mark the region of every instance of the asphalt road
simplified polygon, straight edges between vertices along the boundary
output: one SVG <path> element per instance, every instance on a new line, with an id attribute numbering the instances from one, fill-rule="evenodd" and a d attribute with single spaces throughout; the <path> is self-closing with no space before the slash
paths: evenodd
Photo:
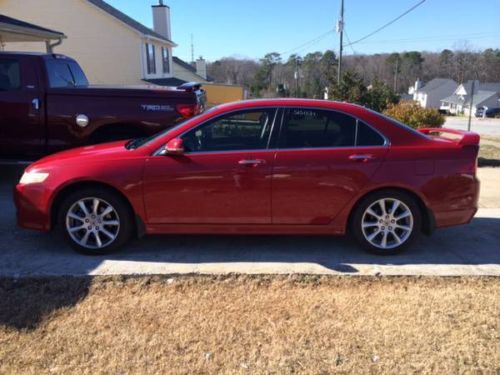
<path id="1" fill-rule="evenodd" d="M 96 275 L 111 274 L 192 274 L 260 273 L 283 274 L 295 273 L 312 274 L 388 275 L 500 275 L 500 209 L 482 208 L 471 225 L 436 231 L 432 237 L 423 236 L 408 252 L 400 256 L 380 257 L 365 253 L 347 238 L 325 237 L 259 236 L 156 236 L 133 242 L 121 252 L 110 256 L 86 257 L 73 252 L 56 235 L 22 230 L 15 226 L 15 211 L 12 201 L 12 188 L 19 171 L 2 166 L 0 185 L 0 276 Z"/>
<path id="2" fill-rule="evenodd" d="M 500 119 L 496 119 L 488 118 L 484 119 L 480 118 L 475 118 L 473 115 L 471 122 L 471 130 L 481 135 L 500 136 Z M 446 127 L 464 130 L 468 130 L 468 117 L 462 117 L 448 116 L 444 125 Z"/>

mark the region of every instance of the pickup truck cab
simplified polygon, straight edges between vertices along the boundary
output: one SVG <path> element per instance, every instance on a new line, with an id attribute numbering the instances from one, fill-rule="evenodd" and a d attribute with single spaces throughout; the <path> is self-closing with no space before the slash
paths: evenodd
<path id="1" fill-rule="evenodd" d="M 205 98 L 201 85 L 194 83 L 183 85 L 177 88 L 146 85 L 125 87 L 121 86 L 92 86 L 78 63 L 73 59 L 63 55 L 55 54 L 0 52 L 0 159 L 32 160 L 51 153 L 74 147 L 117 140 L 150 136 L 177 123 L 182 119 L 192 117 L 203 110 Z"/>

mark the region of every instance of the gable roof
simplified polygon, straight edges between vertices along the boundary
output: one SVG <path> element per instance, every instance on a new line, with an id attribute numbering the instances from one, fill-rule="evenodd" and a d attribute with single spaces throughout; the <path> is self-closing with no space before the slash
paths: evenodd
<path id="1" fill-rule="evenodd" d="M 417 92 L 428 93 L 434 90 L 435 90 L 444 85 L 450 84 L 455 86 L 455 90 L 458 85 L 456 82 L 450 79 L 440 78 L 435 78 L 430 81 L 424 86 L 420 89 Z"/>
<path id="2" fill-rule="evenodd" d="M 49 29 L 17 19 L 13 18 L 0 14 L 0 28 L 2 32 L 3 36 L 4 42 L 8 42 L 10 39 L 9 37 L 15 38 L 18 35 L 25 35 L 23 36 L 29 38 L 31 37 L 39 39 L 61 39 L 66 38 L 65 34 L 61 32 Z"/>
<path id="3" fill-rule="evenodd" d="M 474 94 L 473 101 L 473 106 L 477 106 L 493 96 L 498 95 L 498 93 L 493 91 L 487 91 L 479 90 Z M 465 99 L 458 95 L 454 94 L 446 98 L 439 100 L 442 102 L 466 106 L 470 106 L 470 96 L 467 96 Z"/>
<path id="4" fill-rule="evenodd" d="M 86 0 L 90 3 L 94 5 L 120 21 L 139 32 L 145 35 L 154 37 L 175 45 L 174 42 L 142 24 L 102 0 Z"/>
<path id="5" fill-rule="evenodd" d="M 200 79 L 202 79 L 208 81 L 212 81 L 214 80 L 210 77 L 208 75 L 206 79 L 198 75 L 196 68 L 192 65 L 175 56 L 173 56 L 173 62 L 181 66 L 192 73 L 200 77 Z"/>

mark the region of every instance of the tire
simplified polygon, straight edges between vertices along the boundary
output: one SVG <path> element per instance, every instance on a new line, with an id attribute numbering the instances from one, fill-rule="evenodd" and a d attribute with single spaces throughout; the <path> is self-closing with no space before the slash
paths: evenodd
<path id="1" fill-rule="evenodd" d="M 111 253 L 117 250 L 127 243 L 135 230 L 132 211 L 128 204 L 117 194 L 103 188 L 83 188 L 70 194 L 62 200 L 58 214 L 58 228 L 64 238 L 75 251 L 87 255 L 102 255 Z M 93 206 L 97 200 L 97 206 Z"/>
<path id="2" fill-rule="evenodd" d="M 401 253 L 410 246 L 421 233 L 422 223 L 422 215 L 418 204 L 412 196 L 404 192 L 393 190 L 384 190 L 368 195 L 361 200 L 356 207 L 351 218 L 350 226 L 350 230 L 356 240 L 367 250 L 372 253 L 379 255 L 393 255 Z M 396 207 L 395 213 L 391 210 Z M 386 210 L 384 215 L 383 206 Z"/>

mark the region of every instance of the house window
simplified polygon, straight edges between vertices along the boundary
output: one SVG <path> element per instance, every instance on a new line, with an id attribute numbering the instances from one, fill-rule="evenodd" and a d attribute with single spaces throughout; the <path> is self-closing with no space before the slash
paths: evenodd
<path id="1" fill-rule="evenodd" d="M 147 70 L 147 74 L 156 74 L 156 70 L 155 51 L 155 46 L 151 44 L 147 43 L 146 44 L 146 54 Z"/>
<path id="2" fill-rule="evenodd" d="M 167 73 L 166 74 L 170 73 L 170 67 L 169 50 L 168 48 L 162 47 L 162 59 L 163 73 Z"/>

